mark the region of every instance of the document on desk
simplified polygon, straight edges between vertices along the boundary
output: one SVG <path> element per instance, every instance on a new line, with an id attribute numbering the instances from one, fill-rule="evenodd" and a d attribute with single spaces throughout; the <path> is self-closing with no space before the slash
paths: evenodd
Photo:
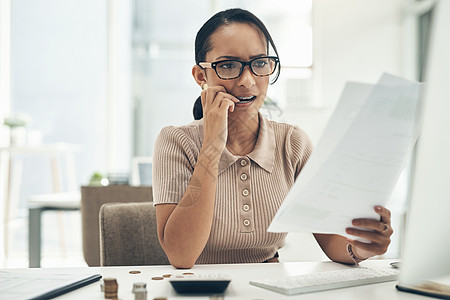
<path id="1" fill-rule="evenodd" d="M 56 272 L 49 271 L 42 269 L 36 269 L 31 271 L 23 270 L 25 271 L 3 269 L 5 270 L 0 270 L 0 299 L 8 300 L 25 299 L 50 299 L 69 292 L 99 280 L 103 277 L 99 274 L 70 274 L 56 271 Z"/>
<path id="2" fill-rule="evenodd" d="M 396 184 L 417 139 L 420 126 L 420 102 L 421 84 L 390 75 L 384 74 L 376 85 L 348 83 L 334 112 L 328 123 L 318 144 L 268 228 L 269 232 L 290 232 L 301 231 L 338 234 L 350 237 L 344 230 L 350 226 L 353 218 L 368 218 L 379 219 L 379 215 L 374 212 L 374 206 L 379 205 L 385 206 Z"/>

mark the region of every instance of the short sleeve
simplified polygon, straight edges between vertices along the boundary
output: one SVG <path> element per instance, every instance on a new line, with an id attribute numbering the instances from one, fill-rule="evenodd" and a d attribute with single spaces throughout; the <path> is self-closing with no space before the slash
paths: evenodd
<path id="1" fill-rule="evenodd" d="M 294 166 L 295 170 L 295 178 L 297 178 L 301 170 L 306 163 L 310 156 L 313 150 L 313 145 L 311 140 L 307 134 L 301 129 L 297 126 L 294 126 L 289 139 L 288 138 L 289 143 L 289 147 L 288 147 L 291 151 L 292 162 Z"/>
<path id="2" fill-rule="evenodd" d="M 183 196 L 186 190 L 192 176 L 195 167 L 197 156 L 195 152 L 196 147 L 194 143 L 183 131 L 176 127 L 170 126 L 162 129 L 156 140 L 153 155 L 153 180 L 152 184 L 153 190 L 153 199 L 154 205 L 161 204 L 177 204 Z"/>

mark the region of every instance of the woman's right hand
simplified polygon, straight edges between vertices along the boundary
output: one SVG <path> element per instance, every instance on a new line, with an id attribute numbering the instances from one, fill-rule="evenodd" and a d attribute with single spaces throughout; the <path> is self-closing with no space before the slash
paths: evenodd
<path id="1" fill-rule="evenodd" d="M 204 145 L 208 146 L 210 145 L 222 152 L 225 147 L 228 133 L 228 112 L 233 112 L 235 107 L 235 103 L 239 102 L 239 99 L 228 93 L 223 86 L 215 86 L 209 87 L 205 83 L 202 87 L 201 98 L 203 110 L 204 128 Z"/>

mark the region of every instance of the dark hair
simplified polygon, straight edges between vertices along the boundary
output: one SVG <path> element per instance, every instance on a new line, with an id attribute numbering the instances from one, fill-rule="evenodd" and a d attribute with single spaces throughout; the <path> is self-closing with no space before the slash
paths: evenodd
<path id="1" fill-rule="evenodd" d="M 277 49 L 270 34 L 265 26 L 260 19 L 250 12 L 246 10 L 238 8 L 230 9 L 219 12 L 212 16 L 200 29 L 197 34 L 195 41 L 195 60 L 196 64 L 205 61 L 206 55 L 211 49 L 211 45 L 210 36 L 222 26 L 234 23 L 246 23 L 255 26 L 265 37 L 267 45 L 267 50 L 268 54 L 270 45 L 273 49 L 277 57 L 278 55 Z M 201 97 L 198 97 L 194 105 L 193 111 L 194 119 L 198 120 L 202 118 L 203 114 L 201 101 Z M 280 74 L 280 66 L 279 66 L 274 79 L 272 80 L 271 84 L 275 83 Z"/>

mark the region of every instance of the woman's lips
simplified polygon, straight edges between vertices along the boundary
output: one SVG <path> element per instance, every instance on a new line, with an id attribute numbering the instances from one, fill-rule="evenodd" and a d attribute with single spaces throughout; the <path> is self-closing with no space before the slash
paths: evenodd
<path id="1" fill-rule="evenodd" d="M 235 97 L 237 98 L 241 101 L 237 103 L 235 104 L 245 104 L 251 102 L 256 99 L 256 96 L 249 96 L 247 97 Z"/>

